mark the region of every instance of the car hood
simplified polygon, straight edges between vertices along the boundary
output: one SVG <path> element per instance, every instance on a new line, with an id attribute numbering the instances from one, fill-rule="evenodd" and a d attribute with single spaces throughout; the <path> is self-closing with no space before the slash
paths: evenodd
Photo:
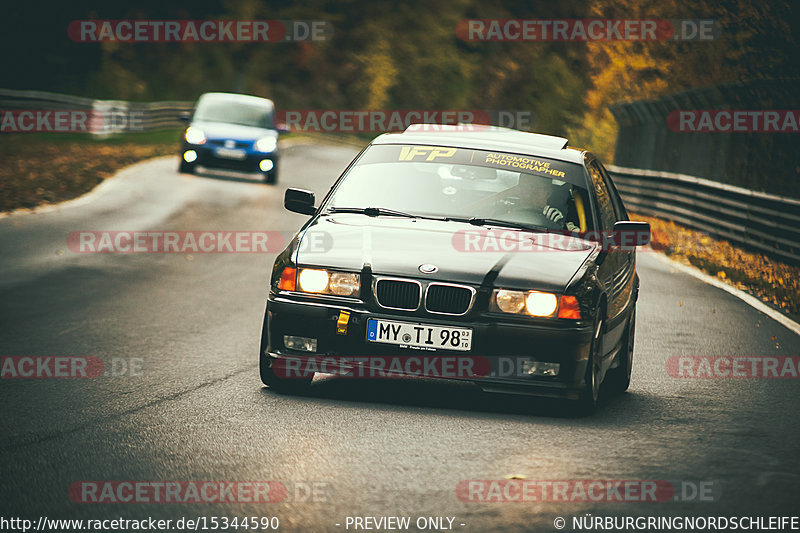
<path id="1" fill-rule="evenodd" d="M 374 275 L 398 276 L 432 280 L 456 282 L 479 285 L 492 270 L 498 273 L 493 286 L 526 289 L 537 289 L 557 292 L 563 290 L 597 245 L 567 235 L 556 239 L 547 239 L 553 234 L 521 232 L 491 227 L 492 234 L 505 236 L 507 243 L 527 239 L 529 246 L 515 251 L 501 251 L 489 245 L 466 251 L 463 245 L 465 232 L 486 234 L 490 229 L 470 225 L 465 223 L 403 218 L 379 217 L 374 218 L 358 214 L 336 214 L 322 216 L 316 219 L 301 236 L 298 249 L 297 262 L 299 266 L 315 266 L 359 272 L 366 263 L 370 264 Z M 423 264 L 434 264 L 439 270 L 430 274 L 422 274 L 418 267 Z M 539 246 L 530 246 L 532 238 Z"/>
<path id="2" fill-rule="evenodd" d="M 199 128 L 203 131 L 207 139 L 212 140 L 222 140 L 231 139 L 241 141 L 254 141 L 263 137 L 270 136 L 278 137 L 278 133 L 276 130 L 265 128 L 235 124 L 215 122 L 199 121 L 193 121 L 192 126 Z"/>

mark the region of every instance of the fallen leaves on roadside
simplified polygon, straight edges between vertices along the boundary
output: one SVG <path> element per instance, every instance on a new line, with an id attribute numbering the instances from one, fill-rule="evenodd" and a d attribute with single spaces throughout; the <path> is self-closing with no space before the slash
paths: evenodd
<path id="1" fill-rule="evenodd" d="M 800 315 L 800 267 L 785 264 L 758 253 L 746 251 L 732 245 L 727 241 L 715 239 L 704 233 L 692 230 L 669 221 L 642 215 L 632 215 L 632 219 L 647 221 L 651 226 L 651 247 L 674 259 L 690 264 L 740 289 L 751 293 L 776 308 L 791 314 Z"/>
<path id="2" fill-rule="evenodd" d="M 153 157 L 178 153 L 179 145 L 177 141 L 173 143 L 160 141 L 149 143 L 145 142 L 105 141 L 88 137 L 72 140 L 47 140 L 38 138 L 33 134 L 5 135 L 0 146 L 0 159 L 3 163 L 0 167 L 0 212 L 60 202 L 77 197 L 87 192 L 125 166 Z"/>

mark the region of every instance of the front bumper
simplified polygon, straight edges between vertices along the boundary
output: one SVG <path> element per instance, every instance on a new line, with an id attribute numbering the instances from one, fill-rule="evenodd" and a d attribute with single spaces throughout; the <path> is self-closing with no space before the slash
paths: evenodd
<path id="1" fill-rule="evenodd" d="M 194 164 L 208 168 L 232 170 L 244 172 L 261 172 L 259 165 L 262 160 L 269 160 L 273 162 L 273 168 L 277 167 L 279 157 L 279 153 L 277 150 L 267 153 L 254 151 L 251 149 L 245 149 L 245 157 L 242 159 L 234 159 L 219 157 L 216 153 L 216 149 L 221 147 L 208 144 L 198 145 L 192 145 L 184 142 L 181 152 L 181 158 L 187 150 L 194 150 L 197 154 L 197 160 L 192 163 Z"/>
<path id="2" fill-rule="evenodd" d="M 345 358 L 354 365 L 368 364 L 371 359 L 444 358 L 473 358 L 477 372 L 447 376 L 424 374 L 428 377 L 441 377 L 471 381 L 487 391 L 576 399 L 583 384 L 592 338 L 592 321 L 533 319 L 529 317 L 507 317 L 494 313 L 480 313 L 475 316 L 455 317 L 432 316 L 424 317 L 373 311 L 359 301 L 337 301 L 294 293 L 269 294 L 262 334 L 261 355 L 275 359 L 307 360 L 330 357 L 340 361 Z M 473 328 L 472 348 L 469 352 L 446 350 L 427 351 L 367 341 L 367 321 L 371 318 L 436 325 Z M 551 362 L 560 364 L 558 375 L 542 377 L 529 375 L 522 370 L 523 361 Z M 288 349 L 284 344 L 284 335 L 315 338 L 318 348 L 313 353 Z M 336 329 L 341 310 L 350 313 L 345 333 Z M 361 376 L 375 374 L 359 372 Z"/>

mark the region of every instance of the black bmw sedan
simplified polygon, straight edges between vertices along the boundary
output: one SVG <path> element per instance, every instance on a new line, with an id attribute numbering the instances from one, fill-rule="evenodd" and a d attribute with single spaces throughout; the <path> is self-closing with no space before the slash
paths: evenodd
<path id="1" fill-rule="evenodd" d="M 582 412 L 594 411 L 601 387 L 624 392 L 631 381 L 638 282 L 635 247 L 649 242 L 649 224 L 630 221 L 620 197 L 601 162 L 588 151 L 568 147 L 564 138 L 489 127 L 414 125 L 402 133 L 380 135 L 357 155 L 317 207 L 313 193 L 298 188 L 285 191 L 285 208 L 311 216 L 274 263 L 262 332 L 259 369 L 263 383 L 280 392 L 296 392 L 308 387 L 316 372 L 371 378 L 418 376 L 470 380 L 486 391 L 537 395 L 567 399 Z"/>

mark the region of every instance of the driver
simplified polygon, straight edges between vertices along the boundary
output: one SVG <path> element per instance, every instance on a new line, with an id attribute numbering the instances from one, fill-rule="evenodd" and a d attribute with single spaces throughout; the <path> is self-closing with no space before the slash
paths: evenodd
<path id="1" fill-rule="evenodd" d="M 549 220 L 571 231 L 579 231 L 580 229 L 577 218 L 570 207 L 557 207 L 554 198 L 556 194 L 551 180 L 520 172 L 518 184 L 501 193 L 503 198 L 498 202 L 506 206 L 505 213 L 510 212 L 518 208 L 539 210 Z M 504 198 L 519 197 L 518 201 L 512 204 Z"/>

